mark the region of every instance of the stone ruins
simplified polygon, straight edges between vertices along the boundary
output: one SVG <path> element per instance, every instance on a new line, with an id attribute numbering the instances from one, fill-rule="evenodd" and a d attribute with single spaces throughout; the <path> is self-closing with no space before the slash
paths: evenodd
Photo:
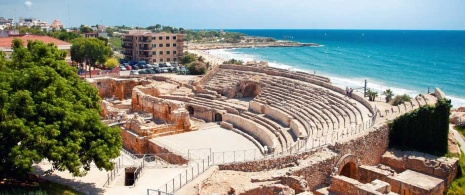
<path id="1" fill-rule="evenodd" d="M 188 194 L 396 194 L 443 194 L 455 176 L 458 163 L 456 158 L 439 157 L 413 152 L 388 151 L 389 128 L 386 121 L 391 120 L 422 105 L 433 104 L 443 94 L 438 88 L 434 93 L 417 96 L 410 102 L 395 106 L 370 102 L 364 97 L 363 92 L 353 92 L 350 97 L 346 95 L 344 89 L 332 85 L 328 78 L 312 74 L 269 67 L 265 62 L 242 65 L 217 65 L 206 76 L 187 79 L 163 76 L 129 76 L 122 78 L 94 78 L 89 80 L 100 92 L 102 99 L 102 115 L 108 123 L 120 126 L 125 150 L 135 155 L 140 154 L 154 155 L 168 165 L 186 165 L 186 182 L 174 180 L 161 187 L 151 186 L 157 190 L 171 193 Z M 186 155 L 181 150 L 186 151 L 191 148 L 180 149 L 158 141 L 162 138 L 201 130 L 204 125 L 214 123 L 244 137 L 256 146 L 259 154 L 250 159 L 236 160 L 238 153 L 234 152 L 234 162 L 219 161 L 211 151 L 200 159 L 215 171 L 206 173 L 206 179 L 194 179 L 194 171 L 189 175 L 190 167 L 194 167 L 192 159 L 193 153 Z M 188 182 L 187 174 L 193 180 Z"/>

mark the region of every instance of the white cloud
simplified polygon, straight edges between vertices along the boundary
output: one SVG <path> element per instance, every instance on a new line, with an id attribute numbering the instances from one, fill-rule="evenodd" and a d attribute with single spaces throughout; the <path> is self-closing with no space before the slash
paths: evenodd
<path id="1" fill-rule="evenodd" d="M 25 1 L 24 4 L 24 5 L 29 8 L 34 4 L 30 1 Z"/>

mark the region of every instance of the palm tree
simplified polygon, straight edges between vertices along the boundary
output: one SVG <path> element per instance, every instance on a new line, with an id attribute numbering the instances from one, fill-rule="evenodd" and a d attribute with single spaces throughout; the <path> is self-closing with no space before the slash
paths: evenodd
<path id="1" fill-rule="evenodd" d="M 369 89 L 367 92 L 369 99 L 369 101 L 375 101 L 375 99 L 378 95 L 378 92 L 372 91 Z"/>
<path id="2" fill-rule="evenodd" d="M 390 102 L 392 98 L 394 95 L 392 90 L 388 89 L 387 89 L 381 94 L 385 96 L 386 103 Z"/>

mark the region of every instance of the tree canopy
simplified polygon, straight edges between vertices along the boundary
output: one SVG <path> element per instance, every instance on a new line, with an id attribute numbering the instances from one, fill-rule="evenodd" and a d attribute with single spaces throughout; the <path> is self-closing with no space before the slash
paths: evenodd
<path id="1" fill-rule="evenodd" d="M 52 162 L 53 169 L 61 171 L 67 170 L 76 176 L 84 175 L 93 161 L 99 169 L 111 170 L 114 166 L 109 160 L 118 156 L 122 143 L 119 129 L 109 127 L 100 121 L 100 108 L 99 104 L 101 100 L 96 89 L 89 84 L 81 80 L 76 74 L 76 69 L 68 65 L 64 60 L 67 52 L 58 50 L 56 46 L 43 44 L 37 41 L 29 42 L 26 49 L 22 44 L 20 39 L 14 39 L 13 44 L 13 51 L 10 59 L 6 60 L 4 54 L 0 54 L 0 143 L 0 178 L 14 177 L 18 178 L 26 176 L 33 171 L 32 164 L 45 160 Z"/>
<path id="2" fill-rule="evenodd" d="M 83 64 L 82 63 L 86 62 L 86 57 L 90 66 L 94 67 L 98 64 L 102 64 L 105 63 L 107 58 L 111 57 L 112 53 L 111 47 L 107 46 L 105 42 L 99 39 L 93 38 L 77 38 L 72 41 L 71 53 L 71 57 L 72 61 L 79 63 Z"/>

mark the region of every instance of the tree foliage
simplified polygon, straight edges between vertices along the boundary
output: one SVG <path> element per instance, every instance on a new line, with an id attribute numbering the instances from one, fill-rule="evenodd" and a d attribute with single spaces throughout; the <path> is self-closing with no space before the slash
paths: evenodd
<path id="1" fill-rule="evenodd" d="M 386 103 L 389 103 L 394 95 L 393 91 L 389 89 L 387 89 L 381 94 L 385 96 Z"/>
<path id="2" fill-rule="evenodd" d="M 118 66 L 119 64 L 119 60 L 115 58 L 109 58 L 105 63 L 105 68 L 112 69 Z"/>
<path id="3" fill-rule="evenodd" d="M 395 96 L 391 104 L 394 106 L 400 105 L 401 104 L 405 102 L 409 102 L 411 101 L 411 97 L 409 95 L 405 94 L 401 95 L 399 95 Z"/>
<path id="4" fill-rule="evenodd" d="M 227 60 L 229 61 L 224 61 L 223 64 L 232 64 L 241 65 L 245 63 L 241 60 L 237 60 L 233 58 L 234 59 Z"/>
<path id="5" fill-rule="evenodd" d="M 195 75 L 202 75 L 206 73 L 206 69 L 207 69 L 205 64 L 203 62 L 195 61 L 196 62 L 191 62 L 187 67 L 188 71 L 189 69 L 190 74 Z"/>
<path id="6" fill-rule="evenodd" d="M 67 52 L 58 50 L 56 46 L 43 44 L 37 41 L 29 42 L 26 49 L 22 44 L 20 39 L 14 39 L 13 44 L 13 51 L 10 60 L 4 60 L 4 54 L 0 55 L 0 143 L 0 154 L 1 158 L 0 169 L 0 178 L 14 177 L 19 178 L 25 176 L 33 171 L 32 164 L 46 159 L 52 162 L 53 169 L 61 171 L 67 170 L 76 176 L 84 175 L 93 161 L 99 169 L 111 170 L 114 166 L 109 160 L 118 156 L 122 143 L 119 129 L 109 127 L 100 121 L 100 111 L 98 91 L 89 84 L 80 80 L 76 73 L 76 69 L 68 65 L 64 60 Z"/>
<path id="7" fill-rule="evenodd" d="M 78 38 L 73 40 L 71 50 L 71 59 L 76 62 L 81 64 L 87 61 L 91 67 L 95 67 L 99 64 L 105 63 L 107 58 L 111 57 L 112 52 L 111 47 L 107 46 L 105 42 L 99 39 L 93 38 Z"/>
<path id="8" fill-rule="evenodd" d="M 390 125 L 389 146 L 395 148 L 407 150 L 414 150 L 441 156 L 447 153 L 448 149 L 449 118 L 451 105 L 451 101 L 446 99 L 439 99 L 435 106 L 428 106 L 430 105 L 423 106 L 409 113 L 403 115 L 395 119 Z"/>
<path id="9" fill-rule="evenodd" d="M 196 55 L 191 53 L 185 52 L 184 56 L 182 57 L 180 61 L 182 65 L 183 64 L 189 64 L 197 60 L 197 59 Z"/>

